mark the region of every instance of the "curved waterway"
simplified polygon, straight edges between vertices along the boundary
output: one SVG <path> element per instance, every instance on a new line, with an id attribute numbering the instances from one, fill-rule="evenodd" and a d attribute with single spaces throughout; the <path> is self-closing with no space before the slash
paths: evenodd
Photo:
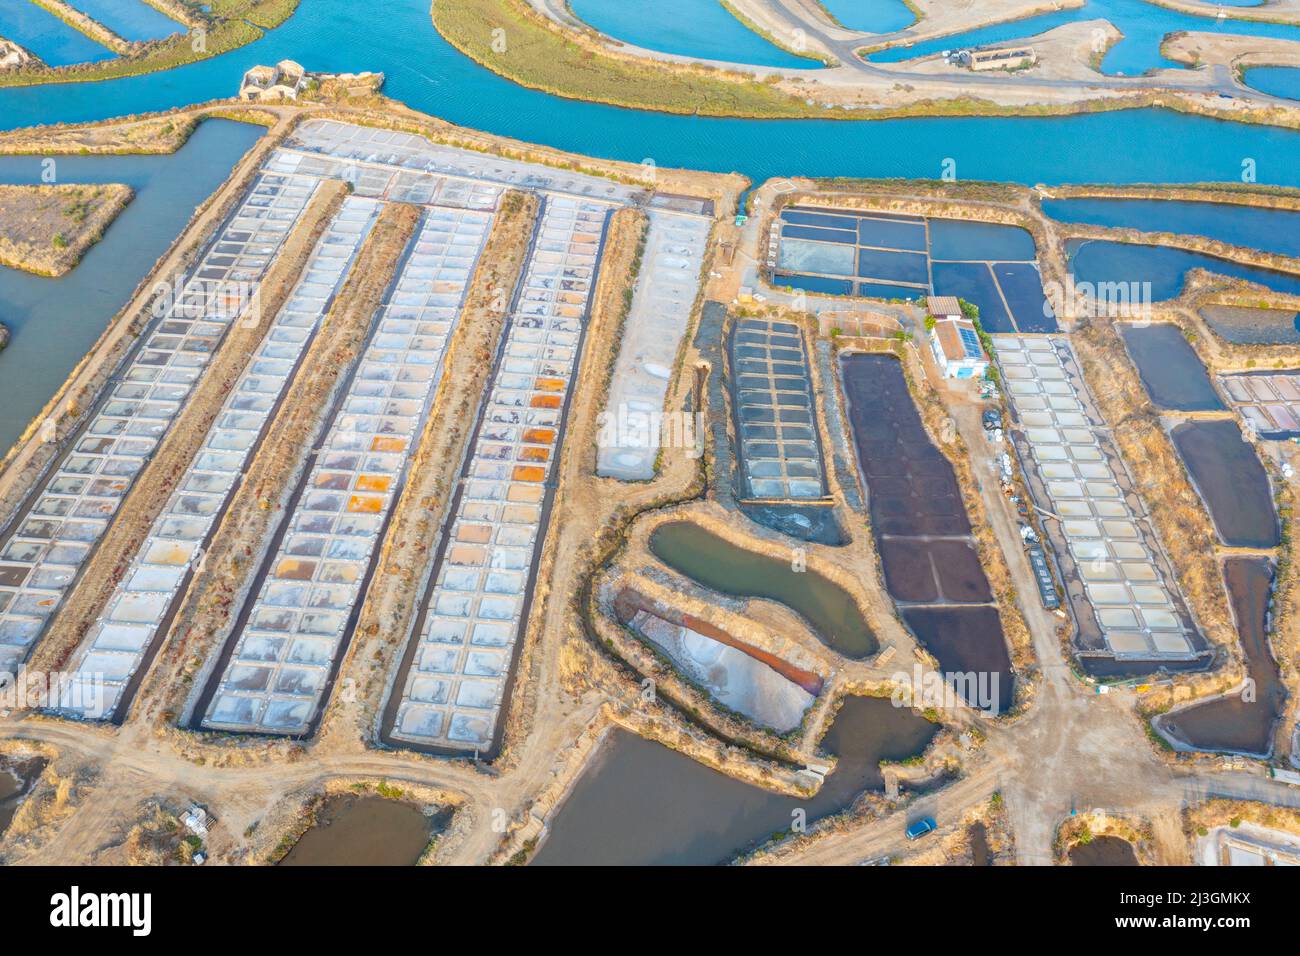
<path id="1" fill-rule="evenodd" d="M 69 83 L 0 90 L 0 128 L 83 121 L 165 109 L 233 95 L 247 66 L 289 57 L 316 71 L 385 71 L 386 94 L 414 108 L 477 129 L 591 155 L 639 163 L 649 156 L 659 165 L 744 173 L 756 182 L 777 175 L 932 178 L 952 167 L 962 179 L 1006 180 L 1024 184 L 1076 182 L 1190 182 L 1240 180 L 1243 156 L 1253 158 L 1260 183 L 1300 186 L 1300 132 L 1224 122 L 1154 109 L 1056 118 L 924 118 L 882 121 L 740 120 L 668 115 L 569 100 L 521 87 L 478 66 L 448 45 L 431 25 L 428 0 L 388 0 L 381 18 L 350 0 L 306 0 L 284 25 L 245 48 L 170 71 L 97 83 Z"/>
<path id="2" fill-rule="evenodd" d="M 0 319 L 13 336 L 0 355 L 0 454 L 7 450 L 84 356 L 156 262 L 185 227 L 197 207 L 228 177 L 232 168 L 265 132 L 263 127 L 221 120 L 203 122 L 180 151 L 168 156 L 58 157 L 53 161 L 58 183 L 124 183 L 134 188 L 136 196 L 72 272 L 55 280 L 0 266 Z M 40 184 L 46 167 L 41 157 L 0 157 L 0 184 Z"/>
<path id="3" fill-rule="evenodd" d="M 712 590 L 738 597 L 769 599 L 784 604 L 807 621 L 819 639 L 845 656 L 856 660 L 875 652 L 879 645 L 852 597 L 839 585 L 813 571 L 794 572 L 791 560 L 782 560 L 736 546 L 690 521 L 665 523 L 651 534 L 649 544 L 652 553 L 671 568 Z"/>
<path id="4" fill-rule="evenodd" d="M 755 65 L 801 69 L 818 68 L 821 62 L 787 52 L 746 26 L 717 0 L 570 0 L 569 7 L 576 17 L 609 37 L 646 49 L 696 58 Z"/>
<path id="5" fill-rule="evenodd" d="M 897 761 L 922 753 L 939 728 L 907 708 L 895 707 L 888 698 L 848 697 L 820 746 L 838 758 L 838 765 L 813 798 L 797 798 L 772 793 L 709 768 L 676 751 L 621 729 L 613 730 L 558 811 L 533 861 L 537 865 L 704 865 L 724 863 L 773 835 L 791 829 L 794 811 L 803 809 L 808 824 L 849 807 L 864 790 L 883 790 L 882 760 Z"/>
<path id="6" fill-rule="evenodd" d="M 1289 256 L 1300 256 L 1300 212 L 1221 203 L 1166 200 L 1088 198 L 1049 199 L 1042 202 L 1043 212 L 1061 222 L 1090 224 L 1111 228 L 1128 228 L 1148 232 L 1162 232 L 1200 236 L 1231 244 L 1245 246 Z"/>
<path id="7" fill-rule="evenodd" d="M 1088 283 L 1098 288 L 1118 283 L 1129 290 L 1130 302 L 1140 304 L 1145 301 L 1166 301 L 1181 295 L 1188 272 L 1199 267 L 1217 275 L 1243 279 L 1286 294 L 1300 294 L 1300 276 L 1241 264 L 1209 255 L 1177 248 L 1107 240 L 1070 239 L 1065 245 L 1070 270 L 1077 283 Z"/>
<path id="8" fill-rule="evenodd" d="M 1246 85 L 1263 93 L 1284 98 L 1300 100 L 1300 68 L 1279 66 L 1254 67 L 1246 71 L 1244 78 Z"/>

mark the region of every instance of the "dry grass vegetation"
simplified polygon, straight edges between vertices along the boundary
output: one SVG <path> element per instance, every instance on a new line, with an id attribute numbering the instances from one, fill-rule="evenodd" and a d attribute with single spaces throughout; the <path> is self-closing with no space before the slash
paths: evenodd
<path id="1" fill-rule="evenodd" d="M 88 249 L 102 237 L 104 231 L 133 198 L 132 187 L 120 184 L 97 185 L 0 185 L 0 265 L 50 277 L 62 276 L 74 268 Z"/>
<path id="2" fill-rule="evenodd" d="M 174 116 L 164 115 L 140 121 L 124 122 L 119 121 L 85 126 L 25 128 L 0 134 L 0 155 L 43 155 L 171 154 L 184 145 L 198 124 L 200 114 L 181 114 Z"/>

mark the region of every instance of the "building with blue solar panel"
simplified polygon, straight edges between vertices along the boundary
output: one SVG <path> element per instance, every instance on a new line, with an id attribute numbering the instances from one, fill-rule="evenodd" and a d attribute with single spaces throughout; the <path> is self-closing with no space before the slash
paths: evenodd
<path id="1" fill-rule="evenodd" d="M 962 315 L 959 307 L 954 309 L 934 308 L 934 303 L 943 301 L 948 297 L 930 297 L 930 311 L 935 321 L 929 333 L 930 344 L 937 363 L 945 377 L 963 379 L 983 376 L 989 362 L 988 356 L 981 343 L 973 323 Z"/>

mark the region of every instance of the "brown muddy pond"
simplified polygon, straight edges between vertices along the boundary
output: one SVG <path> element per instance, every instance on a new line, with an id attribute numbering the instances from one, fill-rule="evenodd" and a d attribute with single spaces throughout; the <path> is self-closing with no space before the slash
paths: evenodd
<path id="1" fill-rule="evenodd" d="M 1253 700 L 1245 700 L 1240 693 L 1207 701 L 1160 718 L 1157 727 L 1196 750 L 1237 752 L 1265 756 L 1271 751 L 1274 726 L 1284 707 L 1286 695 L 1277 665 L 1272 655 L 1267 636 L 1267 614 L 1273 571 L 1271 562 L 1263 558 L 1228 558 L 1224 567 L 1225 579 L 1249 676 L 1254 681 Z"/>
<path id="2" fill-rule="evenodd" d="M 611 732 L 555 816 L 533 862 L 539 865 L 708 865 L 728 862 L 747 849 L 791 828 L 796 810 L 803 810 L 808 824 L 851 805 L 862 791 L 884 789 L 880 760 L 901 760 L 922 753 L 939 728 L 907 708 L 895 707 L 888 698 L 848 697 L 820 746 L 840 758 L 837 767 L 813 798 L 800 799 L 774 794 L 711 769 L 678 752 L 619 728 Z"/>
<path id="3" fill-rule="evenodd" d="M 1182 422 L 1172 430 L 1171 436 L 1179 454 L 1183 460 L 1223 542 L 1232 547 L 1272 548 L 1280 544 L 1280 530 L 1274 507 L 1270 482 L 1253 445 L 1245 440 L 1236 421 L 1230 420 Z"/>
<path id="4" fill-rule="evenodd" d="M 1119 837 L 1105 835 L 1095 837 L 1088 843 L 1075 845 L 1069 852 L 1070 865 L 1081 866 L 1139 866 L 1135 849 L 1131 843 Z"/>
<path id="5" fill-rule="evenodd" d="M 794 572 L 791 560 L 782 560 L 736 546 L 691 521 L 675 521 L 661 525 L 650 535 L 649 548 L 653 554 L 671 568 L 708 588 L 731 596 L 768 599 L 784 604 L 807 621 L 818 638 L 846 657 L 858 660 L 875 652 L 879 645 L 851 595 L 836 583 L 811 570 Z"/>
<path id="6" fill-rule="evenodd" d="M 400 800 L 371 795 L 344 794 L 327 798 L 317 812 L 315 825 L 308 829 L 278 865 L 287 866 L 410 866 L 415 865 L 435 834 L 445 828 L 451 817 L 451 811 L 441 810 L 429 817 L 420 806 Z"/>
<path id="7" fill-rule="evenodd" d="M 0 757 L 0 837 L 6 831 L 23 800 L 29 795 L 48 763 L 46 759 L 38 757 L 19 759 L 8 757 Z"/>
<path id="8" fill-rule="evenodd" d="M 969 826 L 968 833 L 971 850 L 971 866 L 982 867 L 992 865 L 992 853 L 988 842 L 987 829 L 984 823 L 977 821 Z"/>

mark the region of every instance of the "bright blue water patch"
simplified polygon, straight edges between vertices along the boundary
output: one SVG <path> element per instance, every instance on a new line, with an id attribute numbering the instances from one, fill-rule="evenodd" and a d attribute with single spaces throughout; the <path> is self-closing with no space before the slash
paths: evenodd
<path id="1" fill-rule="evenodd" d="M 1013 226 L 956 220 L 932 219 L 929 224 L 931 259 L 952 261 L 1031 260 L 1035 258 L 1036 252 L 1032 237 L 1026 230 Z"/>
<path id="2" fill-rule="evenodd" d="M 1102 72 L 1111 75 L 1137 75 L 1158 68 L 1177 68 L 1183 66 L 1167 59 L 1160 52 L 1161 41 L 1171 32 L 1184 31 L 1271 37 L 1300 41 L 1300 27 L 1215 17 L 1216 8 L 1207 7 L 1207 17 L 1173 11 L 1142 0 L 1090 0 L 1082 8 L 1051 13 L 921 42 L 909 47 L 892 48 L 869 56 L 873 62 L 895 62 L 940 52 L 1021 40 L 1065 24 L 1100 19 L 1109 20 L 1125 37 L 1112 47 L 1102 61 Z"/>
<path id="3" fill-rule="evenodd" d="M 169 156 L 57 157 L 59 183 L 123 183 L 134 187 L 136 196 L 72 272 L 56 280 L 0 267 L 0 319 L 12 332 L 11 342 L 0 354 L 0 449 L 7 449 L 60 386 L 171 242 L 181 233 L 195 210 L 226 178 L 236 163 L 265 132 L 263 127 L 212 119 L 201 124 L 183 148 Z M 42 182 L 42 157 L 4 157 L 0 159 L 0 183 L 35 184 Z"/>
<path id="4" fill-rule="evenodd" d="M 163 38 L 184 29 L 183 26 L 141 0 L 68 0 L 69 5 L 95 19 L 128 41 L 145 41 Z"/>
<path id="5" fill-rule="evenodd" d="M 772 285 L 777 288 L 789 287 L 819 294 L 849 296 L 853 291 L 853 283 L 848 280 L 841 280 L 794 274 L 774 273 Z"/>
<path id="6" fill-rule="evenodd" d="M 1266 94 L 1281 97 L 1300 100 L 1300 68 L 1292 67 L 1269 66 L 1252 68 L 1246 71 L 1244 81 L 1250 87 Z"/>
<path id="7" fill-rule="evenodd" d="M 847 29 L 878 34 L 890 33 L 904 29 L 916 22 L 916 17 L 902 0 L 820 0 L 823 6 Z"/>
<path id="8" fill-rule="evenodd" d="M 955 296 L 978 307 L 981 326 L 986 331 L 992 333 L 1014 333 L 1016 329 L 1004 305 L 996 282 L 987 264 L 968 262 L 945 263 L 933 262 L 932 267 L 934 293 L 941 296 Z"/>
<path id="9" fill-rule="evenodd" d="M 1040 273 L 1033 263 L 996 263 L 992 265 L 992 270 L 1019 330 L 1024 333 L 1051 333 L 1060 330 L 1057 321 L 1044 293 Z"/>
<path id="10" fill-rule="evenodd" d="M 857 295 L 861 297 L 890 300 L 895 299 L 917 299 L 925 296 L 929 293 L 926 288 L 878 283 L 864 283 L 858 283 Z"/>
<path id="11" fill-rule="evenodd" d="M 97 62 L 114 57 L 113 52 L 97 43 L 45 10 L 25 0 L 4 0 L 0 5 L 0 35 L 19 44 L 51 66 L 61 66 L 84 62 Z M 0 122 L 6 122 L 3 108 L 0 108 Z M 37 120 L 34 122 L 56 122 L 52 120 Z"/>
<path id="12" fill-rule="evenodd" d="M 1203 268 L 1220 275 L 1247 279 L 1279 292 L 1300 295 L 1300 276 L 1242 265 L 1199 253 L 1179 249 L 1099 240 L 1070 240 L 1065 244 L 1070 268 L 1077 283 L 1150 283 L 1151 301 L 1163 301 L 1177 297 L 1182 290 L 1187 273 L 1194 268 Z"/>
<path id="13" fill-rule="evenodd" d="M 999 180 L 1026 184 L 1239 181 L 1242 155 L 1255 158 L 1260 183 L 1300 187 L 1300 132 L 1274 127 L 1243 125 L 1154 109 L 1051 118 L 923 118 L 882 121 L 738 120 L 669 115 L 566 100 L 518 86 L 473 63 L 447 44 L 431 26 L 428 0 L 389 0 L 378 18 L 349 0 L 311 0 L 261 40 L 230 53 L 166 72 L 111 81 L 0 89 L 0 128 L 97 120 L 112 116 L 159 111 L 233 94 L 247 65 L 291 58 L 319 71 L 384 70 L 387 94 L 411 107 L 472 128 L 587 155 L 638 163 L 650 156 L 661 166 L 739 172 L 758 182 L 777 176 L 934 178 L 947 158 L 955 161 L 962 180 Z"/>
<path id="14" fill-rule="evenodd" d="M 570 7 L 578 18 L 608 36 L 646 49 L 696 58 L 771 67 L 818 68 L 819 62 L 787 52 L 748 28 L 716 0 L 570 0 Z"/>
<path id="15" fill-rule="evenodd" d="M 1049 216 L 1064 222 L 1203 236 L 1231 244 L 1250 247 L 1291 256 L 1300 256 L 1300 212 L 1260 208 L 1220 203 L 1174 201 L 1079 198 L 1043 201 L 1042 207 Z"/>

